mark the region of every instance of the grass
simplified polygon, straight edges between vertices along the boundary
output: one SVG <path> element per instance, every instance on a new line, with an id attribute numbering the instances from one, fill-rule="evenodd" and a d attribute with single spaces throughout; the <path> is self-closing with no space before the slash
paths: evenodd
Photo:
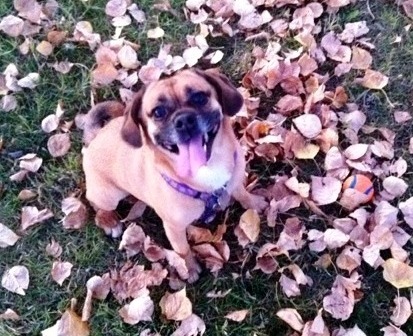
<path id="1" fill-rule="evenodd" d="M 93 53 L 85 46 L 68 42 L 59 47 L 47 60 L 35 53 L 20 56 L 17 47 L 23 40 L 10 38 L 0 34 L 0 46 L 1 72 L 8 63 L 16 63 L 21 74 L 39 70 L 42 81 L 37 88 L 17 94 L 18 108 L 10 113 L 0 112 L 0 138 L 4 143 L 0 158 L 0 221 L 18 232 L 21 206 L 34 204 L 40 208 L 48 207 L 54 211 L 56 217 L 32 229 L 19 240 L 15 246 L 0 250 L 0 275 L 6 269 L 19 264 L 27 266 L 32 280 L 25 296 L 19 296 L 0 288 L 0 313 L 10 307 L 22 315 L 19 322 L 0 321 L 0 336 L 19 335 L 39 335 L 41 331 L 54 324 L 68 306 L 71 298 L 76 296 L 81 304 L 85 294 L 85 283 L 92 275 L 104 273 L 125 261 L 125 255 L 117 251 L 119 241 L 106 238 L 93 224 L 80 231 L 65 231 L 59 222 L 61 217 L 60 202 L 72 192 L 83 192 L 84 177 L 81 169 L 80 142 L 81 135 L 76 129 L 71 132 L 72 148 L 68 155 L 53 160 L 46 151 L 47 136 L 40 129 L 41 120 L 55 109 L 59 100 L 63 104 L 66 120 L 72 120 L 78 112 L 85 112 L 90 105 L 90 70 L 94 63 Z M 236 256 L 241 251 L 233 234 L 233 227 L 238 221 L 241 209 L 235 206 L 231 209 L 230 226 L 226 238 L 231 247 L 232 258 L 216 278 L 204 270 L 200 281 L 187 287 L 189 297 L 194 304 L 194 312 L 204 320 L 207 326 L 206 335 L 285 335 L 291 330 L 274 315 L 279 308 L 294 307 L 300 312 L 305 320 L 313 319 L 322 305 L 322 297 L 328 293 L 337 272 L 331 267 L 326 270 L 310 266 L 320 257 L 306 248 L 291 255 L 291 260 L 299 264 L 314 281 L 313 287 L 303 289 L 303 295 L 293 299 L 285 297 L 280 288 L 278 274 L 269 276 L 256 271 L 248 272 L 256 262 L 254 253 L 265 240 L 277 239 L 281 226 L 264 230 L 261 241 L 251 248 L 251 259 L 243 269 Z M 364 2 L 345 8 L 336 15 L 327 15 L 323 21 L 323 28 L 340 29 L 349 21 L 367 20 L 371 30 L 369 34 L 375 46 L 373 68 L 381 71 L 391 78 L 385 92 L 395 107 L 390 106 L 383 93 L 364 90 L 353 83 L 354 73 L 343 79 L 352 101 L 358 102 L 372 124 L 379 126 L 386 126 L 397 132 L 397 151 L 412 165 L 410 155 L 405 152 L 412 130 L 412 122 L 396 126 L 391 113 L 396 109 L 410 110 L 413 103 L 413 73 L 408 66 L 413 58 L 413 36 L 403 30 L 409 21 L 393 3 L 382 0 L 371 2 L 372 19 Z M 388 324 L 390 313 L 389 307 L 397 292 L 382 279 L 381 272 L 366 266 L 361 269 L 363 279 L 362 297 L 350 319 L 341 323 L 326 316 L 327 325 L 352 327 L 356 323 L 368 335 L 380 335 L 379 329 Z M 152 9 L 152 0 L 139 1 L 139 6 L 147 12 L 147 23 L 125 29 L 127 38 L 140 44 L 139 58 L 143 63 L 157 55 L 161 42 L 146 40 L 146 31 L 160 23 L 166 33 L 163 43 L 173 43 L 173 53 L 177 54 L 184 49 L 186 35 L 193 32 L 193 26 L 185 20 L 181 10 L 185 0 L 171 1 L 179 17 Z M 123 323 L 118 314 L 120 305 L 111 297 L 102 302 L 95 301 L 91 323 L 92 335 L 118 336 L 137 334 L 146 328 L 168 336 L 178 325 L 163 318 L 157 303 L 167 288 L 166 284 L 150 292 L 156 306 L 153 323 L 141 323 L 133 327 Z M 62 0 L 60 14 L 66 18 L 61 27 L 71 32 L 77 21 L 88 20 L 104 40 L 114 32 L 104 13 L 105 0 L 91 1 Z M 222 67 L 234 81 L 238 81 L 251 65 L 249 54 L 254 44 L 238 38 L 218 38 L 211 41 L 212 48 L 223 48 L 225 55 Z M 63 246 L 62 260 L 73 262 L 72 276 L 61 287 L 51 280 L 50 271 L 53 260 L 45 254 L 45 247 L 53 237 Z M 21 183 L 11 183 L 7 177 L 19 169 L 14 156 L 32 152 L 37 153 L 45 160 L 41 170 Z M 143 219 L 144 228 L 158 243 L 167 244 L 164 235 L 155 227 L 153 213 L 149 211 Z M 44 63 L 67 60 L 76 64 L 69 74 L 62 75 L 47 67 Z M 252 311 L 242 323 L 228 322 L 224 317 L 230 311 L 246 308 Z M 285 163 L 274 165 L 254 164 L 257 173 L 267 176 L 272 175 L 275 169 L 292 169 Z M 116 85 L 95 91 L 97 101 L 117 97 Z M 23 202 L 16 197 L 23 188 L 33 189 L 39 195 L 35 200 Z M 297 215 L 306 222 L 307 227 L 327 226 L 323 222 L 311 220 L 308 213 L 302 208 Z M 225 298 L 208 299 L 205 294 L 212 290 L 232 290 Z M 0 18 L 13 12 L 8 3 L 0 2 Z M 409 335 L 413 335 L 413 324 L 410 320 L 402 329 Z M 306 177 L 310 177 L 316 165 L 302 167 Z M 273 106 L 273 98 L 263 98 L 263 106 Z M 396 35 L 402 35 L 402 42 L 398 44 L 391 43 Z M 277 9 L 273 13 L 280 14 L 283 10 Z M 240 273 L 239 277 L 233 277 L 233 273 Z"/>

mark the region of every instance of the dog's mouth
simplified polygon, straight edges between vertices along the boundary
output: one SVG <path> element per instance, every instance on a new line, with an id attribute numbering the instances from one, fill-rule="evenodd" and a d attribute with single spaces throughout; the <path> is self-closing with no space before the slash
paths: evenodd
<path id="1" fill-rule="evenodd" d="M 219 122 L 203 133 L 193 136 L 187 141 L 174 144 L 168 143 L 163 143 L 162 146 L 167 150 L 177 155 L 177 159 L 179 172 L 179 175 L 186 176 L 195 175 L 199 168 L 206 165 L 211 156 L 213 144 L 220 127 L 220 123 Z"/>

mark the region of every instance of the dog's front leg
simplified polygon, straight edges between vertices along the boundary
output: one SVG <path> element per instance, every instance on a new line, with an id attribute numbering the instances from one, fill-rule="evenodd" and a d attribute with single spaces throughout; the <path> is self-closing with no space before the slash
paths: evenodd
<path id="1" fill-rule="evenodd" d="M 121 236 L 123 230 L 122 227 L 122 223 L 121 223 L 119 218 L 115 211 L 108 211 L 100 209 L 94 209 L 96 210 L 95 221 L 96 225 L 104 230 L 106 234 L 112 236 L 113 238 L 117 238 Z"/>
<path id="2" fill-rule="evenodd" d="M 234 190 L 232 194 L 233 197 L 241 204 L 244 209 L 254 209 L 260 212 L 264 211 L 268 206 L 268 203 L 263 196 L 251 194 L 245 188 L 243 184 L 239 184 Z"/>
<path id="3" fill-rule="evenodd" d="M 187 237 L 186 227 L 182 227 L 181 225 L 177 225 L 170 222 L 164 222 L 164 226 L 166 234 L 173 249 L 176 252 L 185 260 L 188 270 L 189 275 L 187 279 L 189 283 L 193 283 L 199 278 L 199 274 L 201 269 L 194 256 L 191 250 L 188 242 Z"/>

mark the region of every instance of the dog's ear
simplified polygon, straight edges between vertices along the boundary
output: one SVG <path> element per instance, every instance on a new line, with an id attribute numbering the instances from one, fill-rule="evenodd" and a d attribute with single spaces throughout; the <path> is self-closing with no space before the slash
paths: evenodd
<path id="1" fill-rule="evenodd" d="M 134 147 L 138 147 L 142 146 L 142 138 L 141 131 L 140 127 L 142 123 L 141 116 L 141 108 L 144 89 L 137 92 L 131 102 L 129 102 L 126 108 L 125 113 L 125 120 L 123 125 L 121 131 L 122 138 L 132 146 Z"/>
<path id="2" fill-rule="evenodd" d="M 243 104 L 243 97 L 226 76 L 222 74 L 216 69 L 209 69 L 204 71 L 197 69 L 194 71 L 199 75 L 203 77 L 213 86 L 217 93 L 219 101 L 222 107 L 223 112 L 225 115 L 232 116 L 236 114 L 241 108 Z"/>

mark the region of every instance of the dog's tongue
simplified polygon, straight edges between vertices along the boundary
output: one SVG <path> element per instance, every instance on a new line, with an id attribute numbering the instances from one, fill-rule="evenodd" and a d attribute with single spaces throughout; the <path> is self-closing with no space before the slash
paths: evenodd
<path id="1" fill-rule="evenodd" d="M 199 136 L 192 139 L 187 143 L 182 144 L 178 144 L 179 151 L 178 160 L 178 172 L 181 177 L 194 176 L 198 170 L 201 166 L 205 165 L 207 161 L 207 155 L 205 150 L 202 145 L 202 136 Z"/>

